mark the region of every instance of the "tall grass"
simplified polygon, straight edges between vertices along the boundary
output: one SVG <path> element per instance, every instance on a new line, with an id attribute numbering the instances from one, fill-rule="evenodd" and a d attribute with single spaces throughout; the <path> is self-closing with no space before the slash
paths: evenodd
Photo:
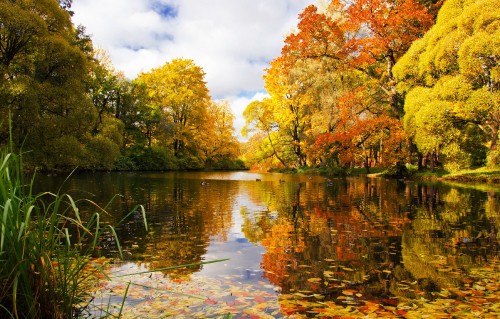
<path id="1" fill-rule="evenodd" d="M 33 180 L 24 181 L 21 157 L 11 153 L 0 156 L 0 310 L 0 318 L 76 318 L 80 310 L 78 305 L 89 300 L 88 289 L 95 277 L 102 269 L 92 261 L 91 254 L 98 245 L 104 232 L 116 234 L 113 227 L 101 225 L 100 217 L 104 210 L 95 205 L 96 211 L 83 220 L 78 209 L 77 202 L 70 195 L 47 193 L 33 194 Z M 144 219 L 146 213 L 141 206 Z"/>

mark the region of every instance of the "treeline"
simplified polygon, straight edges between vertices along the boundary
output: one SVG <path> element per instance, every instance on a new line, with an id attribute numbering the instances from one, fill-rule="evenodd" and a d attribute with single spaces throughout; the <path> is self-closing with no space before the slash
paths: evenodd
<path id="1" fill-rule="evenodd" d="M 191 60 L 175 59 L 158 68 L 139 75 L 135 80 L 129 80 L 114 69 L 104 51 L 95 49 L 83 26 L 75 27 L 71 21 L 71 0 L 34 0 L 14 1 L 0 0 L 0 147 L 10 145 L 24 153 L 24 160 L 28 167 L 46 170 L 69 170 L 75 168 L 97 170 L 159 170 L 212 168 L 217 169 L 243 168 L 243 163 L 239 159 L 239 143 L 233 133 L 233 116 L 227 102 L 211 100 L 204 78 L 205 72 Z"/>
<path id="2" fill-rule="evenodd" d="M 272 61 L 265 75 L 265 84 L 270 96 L 260 101 L 252 102 L 245 111 L 246 124 L 244 131 L 251 134 L 245 152 L 245 157 L 249 164 L 259 168 L 314 166 L 332 169 L 360 166 L 403 167 L 407 164 L 434 169 L 439 165 L 450 171 L 477 166 L 500 164 L 500 152 L 497 147 L 498 131 L 500 124 L 500 8 L 495 0 L 447 0 L 443 3 L 432 0 L 358 0 L 354 1 L 332 0 L 320 7 L 309 6 L 301 14 L 297 30 L 286 38 L 281 54 Z"/>

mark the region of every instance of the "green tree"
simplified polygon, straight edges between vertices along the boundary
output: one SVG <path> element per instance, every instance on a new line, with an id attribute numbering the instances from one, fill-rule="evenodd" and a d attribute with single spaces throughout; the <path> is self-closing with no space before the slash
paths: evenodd
<path id="1" fill-rule="evenodd" d="M 414 138 L 417 145 L 422 152 L 441 153 L 446 159 L 446 164 L 451 170 L 481 164 L 483 137 L 488 141 L 490 153 L 496 150 L 500 124 L 499 67 L 500 53 L 500 10 L 497 3 L 491 0 L 450 0 L 445 3 L 439 12 L 436 25 L 428 31 L 423 38 L 415 42 L 394 68 L 394 73 L 400 82 L 399 90 L 404 93 L 408 93 L 405 103 L 405 128 Z"/>
<path id="2" fill-rule="evenodd" d="M 27 0 L 25 1 L 0 1 L 0 112 L 4 120 L 0 124 L 0 143 L 5 143 L 8 139 L 8 119 L 10 114 L 13 124 L 12 138 L 15 144 L 29 152 L 26 157 L 29 162 L 45 168 L 69 168 L 80 164 L 82 151 L 95 117 L 95 112 L 86 94 L 86 82 L 89 68 L 88 57 L 81 47 L 85 42 L 81 33 L 72 26 L 69 12 L 61 8 L 57 0 Z"/>

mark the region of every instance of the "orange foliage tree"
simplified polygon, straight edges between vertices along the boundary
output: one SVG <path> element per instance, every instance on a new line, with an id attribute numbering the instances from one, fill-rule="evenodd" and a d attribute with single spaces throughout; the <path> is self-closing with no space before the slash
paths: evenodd
<path id="1" fill-rule="evenodd" d="M 339 164 L 344 166 L 362 162 L 367 169 L 371 165 L 391 165 L 403 161 L 406 138 L 401 124 L 398 119 L 402 117 L 402 99 L 398 96 L 392 70 L 395 63 L 408 49 L 413 41 L 423 36 L 434 22 L 436 9 L 440 4 L 425 4 L 416 0 L 358 0 L 351 2 L 333 0 L 324 13 L 319 13 L 315 6 L 308 6 L 301 15 L 297 33 L 290 35 L 285 41 L 282 56 L 291 56 L 297 60 L 312 60 L 331 61 L 321 72 L 335 72 L 341 75 L 342 85 L 337 87 L 337 98 L 329 101 L 336 105 L 336 126 L 331 126 L 321 134 L 317 135 L 315 145 L 311 148 L 317 159 L 326 154 L 333 155 Z"/>
<path id="2" fill-rule="evenodd" d="M 297 31 L 287 36 L 280 56 L 274 59 L 266 75 L 266 86 L 275 107 L 272 111 L 276 123 L 274 134 L 282 136 L 281 141 L 292 144 L 297 160 L 297 165 L 324 165 L 332 159 L 342 166 L 362 164 L 367 168 L 372 165 L 390 165 L 403 162 L 401 150 L 407 148 L 406 138 L 399 122 L 403 115 L 402 100 L 396 90 L 396 84 L 392 71 L 394 65 L 416 39 L 420 38 L 433 24 L 439 4 L 433 4 L 433 0 L 362 0 L 347 1 L 341 0 L 331 0 L 322 11 L 313 5 L 307 6 L 300 15 Z"/>
<path id="3" fill-rule="evenodd" d="M 368 173 L 371 166 L 388 166 L 395 165 L 402 162 L 406 156 L 406 152 L 407 138 L 400 121 L 392 117 L 385 115 L 378 117 L 364 120 L 360 119 L 351 127 L 347 130 L 332 133 L 328 132 L 318 136 L 314 148 L 315 152 L 326 155 L 335 160 L 337 165 L 347 167 L 362 163 Z"/>
<path id="4" fill-rule="evenodd" d="M 349 57 L 348 61 L 351 66 L 360 70 L 371 77 L 377 79 L 379 88 L 385 93 L 391 110 L 394 116 L 402 117 L 402 102 L 396 91 L 395 82 L 392 70 L 396 62 L 409 48 L 416 39 L 421 38 L 424 34 L 433 24 L 435 20 L 435 8 L 441 5 L 425 5 L 417 0 L 356 0 L 346 6 L 338 1 L 332 1 L 330 8 L 335 11 L 345 10 L 346 19 L 344 25 L 350 36 L 344 48 L 345 54 Z"/>

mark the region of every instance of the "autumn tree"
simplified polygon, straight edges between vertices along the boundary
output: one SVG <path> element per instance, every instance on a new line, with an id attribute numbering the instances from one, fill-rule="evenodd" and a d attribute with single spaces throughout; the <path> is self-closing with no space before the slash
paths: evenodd
<path id="1" fill-rule="evenodd" d="M 120 151 L 124 149 L 125 126 L 123 121 L 124 115 L 131 106 L 131 101 L 128 97 L 130 83 L 121 72 L 116 71 L 112 64 L 107 52 L 102 49 L 97 49 L 92 52 L 91 66 L 88 83 L 88 90 L 94 107 L 97 114 L 93 127 L 89 143 L 90 152 L 89 157 L 90 163 L 88 168 L 101 168 L 112 169 L 114 162 L 120 157 Z"/>
<path id="2" fill-rule="evenodd" d="M 239 143 L 234 134 L 234 128 L 233 124 L 234 120 L 234 116 L 229 105 L 228 101 L 223 100 L 219 101 L 212 101 L 208 107 L 207 118 L 204 125 L 204 130 L 207 134 L 206 138 L 200 146 L 206 158 L 206 165 L 217 168 L 229 168 L 228 166 L 237 159 L 240 153 Z"/>
<path id="3" fill-rule="evenodd" d="M 399 87 L 402 93 L 408 92 L 405 104 L 405 128 L 414 138 L 421 152 L 431 153 L 433 161 L 437 154 L 441 154 L 446 166 L 452 170 L 481 164 L 481 152 L 484 141 L 489 142 L 490 157 L 495 163 L 498 136 L 500 124 L 500 100 L 498 90 L 500 86 L 498 79 L 499 70 L 500 48 L 499 8 L 495 1 L 488 0 L 474 1 L 462 1 L 450 0 L 445 3 L 439 13 L 436 25 L 422 39 L 415 42 L 407 53 L 395 67 L 395 74 L 401 83 Z"/>
<path id="4" fill-rule="evenodd" d="M 328 59 L 337 61 L 335 68 L 337 72 L 341 70 L 359 70 L 375 81 L 366 83 L 373 85 L 386 95 L 385 102 L 389 105 L 393 115 L 397 117 L 402 115 L 397 95 L 392 69 L 397 60 L 404 54 L 414 40 L 422 36 L 433 23 L 433 5 L 425 6 L 418 1 L 410 0 L 401 1 L 385 0 L 359 0 L 351 2 L 343 2 L 334 0 L 330 2 L 326 12 L 322 13 L 313 5 L 307 7 L 299 17 L 298 32 L 290 35 L 286 38 L 282 56 L 292 55 L 297 59 Z"/>
<path id="5" fill-rule="evenodd" d="M 136 112 L 134 116 L 140 116 L 134 123 L 146 136 L 149 148 L 153 147 L 160 147 L 168 157 L 172 154 L 174 162 L 170 168 L 202 168 L 207 165 L 212 167 L 221 168 L 242 167 L 236 161 L 239 154 L 239 144 L 233 132 L 233 123 L 234 117 L 227 101 L 211 101 L 204 79 L 205 72 L 191 60 L 181 59 L 174 59 L 163 66 L 141 74 L 133 82 L 133 89 L 136 100 L 135 106 L 141 111 Z"/>
<path id="6" fill-rule="evenodd" d="M 283 135 L 282 141 L 294 156 L 293 163 L 299 166 L 304 166 L 307 164 L 306 147 L 305 139 L 307 134 L 311 127 L 311 117 L 315 110 L 314 104 L 314 100 L 309 91 L 313 83 L 309 77 L 309 70 L 307 66 L 297 61 L 294 64 L 287 67 L 288 62 L 285 57 L 280 57 L 271 62 L 271 66 L 267 71 L 265 77 L 265 86 L 271 97 L 274 117 L 278 131 Z"/>
<path id="7" fill-rule="evenodd" d="M 400 124 L 390 118 L 399 119 L 402 115 L 402 99 L 397 93 L 392 69 L 397 60 L 404 54 L 414 40 L 422 36 L 431 25 L 434 18 L 433 3 L 424 4 L 414 1 L 360 0 L 347 3 L 332 0 L 323 11 L 314 6 L 308 6 L 299 16 L 300 20 L 296 31 L 287 36 L 280 56 L 273 61 L 266 75 L 266 88 L 271 97 L 273 109 L 274 128 L 272 132 L 278 141 L 290 141 L 299 165 L 326 165 L 332 155 L 338 165 L 364 164 L 368 169 L 368 165 L 391 165 L 404 162 L 403 156 L 390 156 L 390 150 L 399 155 L 407 142 Z M 330 148 L 334 145 L 343 145 L 334 152 L 321 153 L 321 149 Z M 372 133 L 365 128 L 376 129 Z M 386 143 L 392 145 L 386 149 Z"/>
<path id="8" fill-rule="evenodd" d="M 250 132 L 262 132 L 262 134 L 258 135 L 258 141 L 254 138 L 252 144 L 259 144 L 258 158 L 255 157 L 255 152 L 253 157 L 255 162 L 264 161 L 271 159 L 276 158 L 282 166 L 288 168 L 290 164 L 285 155 L 285 151 L 281 137 L 278 131 L 278 124 L 274 115 L 274 100 L 270 98 L 265 98 L 261 101 L 253 101 L 247 106 L 243 114 L 246 120 L 246 123 L 242 131 L 243 135 L 247 137 Z M 253 147 L 252 152 L 257 150 Z"/>
<path id="9" fill-rule="evenodd" d="M 210 101 L 210 97 L 204 79 L 205 72 L 191 60 L 181 59 L 175 59 L 162 66 L 142 74 L 137 78 L 136 82 L 144 87 L 149 107 L 158 114 L 161 128 L 160 135 L 154 137 L 159 145 L 170 145 L 176 158 L 180 158 L 184 156 L 200 156 L 195 153 L 203 138 L 203 122 L 207 115 L 207 111 Z"/>
<path id="10" fill-rule="evenodd" d="M 309 6 L 300 16 L 301 20 L 298 27 L 300 31 L 290 34 L 287 38 L 281 55 L 271 62 L 265 76 L 265 86 L 270 95 L 270 99 L 261 104 L 255 104 L 249 105 L 249 110 L 258 106 L 268 109 L 273 115 L 272 131 L 268 125 L 260 126 L 269 132 L 267 142 L 283 166 L 304 166 L 311 162 L 308 149 L 312 139 L 313 129 L 317 130 L 321 127 L 331 127 L 333 122 L 332 115 L 333 112 L 330 93 L 334 94 L 330 88 L 337 88 L 340 77 L 330 76 L 331 73 L 326 71 L 334 68 L 331 61 L 319 59 L 324 55 L 332 56 L 336 54 L 341 46 L 338 44 L 341 32 L 337 25 L 324 14 L 318 14 L 315 6 Z M 302 54 L 305 50 L 318 59 L 307 59 Z M 275 142 L 270 139 L 271 135 L 275 136 Z M 281 154 L 275 152 L 279 147 Z M 266 122 L 270 119 L 267 115 Z M 318 115 L 323 110 L 322 105 L 325 111 Z"/>
<path id="11" fill-rule="evenodd" d="M 349 34 L 344 49 L 350 65 L 376 80 L 377 86 L 385 93 L 387 102 L 394 117 L 402 118 L 402 99 L 398 96 L 393 70 L 394 65 L 416 39 L 421 38 L 424 34 L 434 23 L 433 4 L 426 6 L 417 0 L 358 0 L 349 4 L 345 10 L 346 16 L 344 25 Z M 331 10 L 340 10 L 339 4 L 332 1 Z"/>

